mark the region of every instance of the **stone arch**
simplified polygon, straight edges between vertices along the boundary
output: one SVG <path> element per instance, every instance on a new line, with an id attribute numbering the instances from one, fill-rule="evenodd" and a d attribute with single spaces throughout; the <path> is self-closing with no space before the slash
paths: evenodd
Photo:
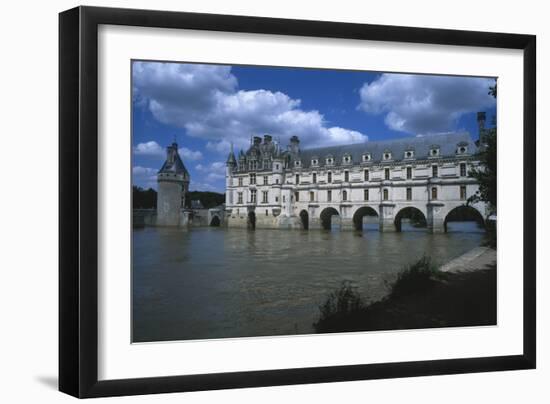
<path id="1" fill-rule="evenodd" d="M 482 214 L 479 210 L 472 206 L 468 205 L 460 205 L 450 210 L 446 215 L 444 221 L 444 231 L 447 232 L 447 226 L 448 222 L 453 221 L 476 221 L 480 227 L 485 228 L 485 221 Z"/>
<path id="2" fill-rule="evenodd" d="M 334 214 L 335 215 L 339 216 L 339 212 L 334 208 L 332 207 L 328 207 L 324 209 L 323 209 L 320 214 L 321 224 L 322 228 L 326 230 L 330 230 L 331 228 L 331 218 Z"/>
<path id="3" fill-rule="evenodd" d="M 307 230 L 309 229 L 309 215 L 307 211 L 306 210 L 302 210 L 299 215 L 301 220 L 302 229 Z"/>
<path id="4" fill-rule="evenodd" d="M 357 230 L 361 231 L 363 228 L 363 217 L 366 216 L 379 216 L 377 211 L 373 208 L 369 206 L 364 206 L 359 208 L 355 211 L 355 212 L 353 216 L 353 221 L 354 229 Z"/>
<path id="5" fill-rule="evenodd" d="M 249 211 L 248 214 L 247 224 L 247 228 L 250 230 L 255 230 L 256 224 L 256 216 L 254 211 Z"/>
<path id="6" fill-rule="evenodd" d="M 427 227 L 427 222 L 426 215 L 419 209 L 412 206 L 408 206 L 401 209 L 395 216 L 394 223 L 396 231 L 401 232 L 401 221 L 405 218 L 410 219 L 415 227 Z"/>
<path id="7" fill-rule="evenodd" d="M 213 215 L 212 217 L 209 225 L 213 227 L 219 227 L 221 225 L 221 221 L 218 215 Z"/>

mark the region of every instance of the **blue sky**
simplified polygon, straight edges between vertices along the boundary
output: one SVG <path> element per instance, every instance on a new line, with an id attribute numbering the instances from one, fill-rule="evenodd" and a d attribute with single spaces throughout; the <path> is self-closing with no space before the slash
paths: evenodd
<path id="1" fill-rule="evenodd" d="M 496 111 L 496 101 L 486 93 L 495 80 L 485 78 L 400 74 L 291 68 L 211 65 L 151 62 L 132 62 L 133 103 L 133 184 L 146 188 L 156 188 L 155 176 L 165 157 L 164 148 L 176 139 L 184 162 L 191 175 L 190 190 L 209 190 L 224 192 L 225 161 L 232 142 L 237 153 L 240 148 L 246 148 L 252 135 L 270 134 L 285 147 L 291 135 L 299 136 L 302 148 L 351 143 L 466 130 L 477 140 L 476 111 L 487 111 L 489 124 Z"/>

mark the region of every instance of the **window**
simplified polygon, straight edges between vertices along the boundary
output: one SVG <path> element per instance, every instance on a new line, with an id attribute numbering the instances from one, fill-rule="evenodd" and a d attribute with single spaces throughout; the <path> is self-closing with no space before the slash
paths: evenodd
<path id="1" fill-rule="evenodd" d="M 364 181 L 369 181 L 369 170 L 364 170 Z"/>
<path id="2" fill-rule="evenodd" d="M 344 158 L 344 162 L 345 164 L 349 164 L 351 161 L 351 157 L 349 156 L 345 156 Z"/>
<path id="3" fill-rule="evenodd" d="M 313 159 L 312 161 L 312 165 L 314 166 L 318 165 L 318 160 L 317 159 Z"/>
<path id="4" fill-rule="evenodd" d="M 268 185 L 268 176 L 264 176 L 263 179 L 263 183 L 264 185 Z"/>
<path id="5" fill-rule="evenodd" d="M 314 192 L 310 192 L 310 202 L 313 202 L 315 200 L 314 197 Z"/>
<path id="6" fill-rule="evenodd" d="M 312 175 L 312 182 L 315 183 L 317 182 L 317 175 L 318 174 L 314 173 Z"/>
<path id="7" fill-rule="evenodd" d="M 332 182 L 332 173 L 330 172 L 328 172 L 327 177 L 327 182 L 330 183 Z"/>
<path id="8" fill-rule="evenodd" d="M 296 160 L 294 163 L 295 166 L 298 167 L 300 166 L 300 161 Z"/>
<path id="9" fill-rule="evenodd" d="M 256 203 L 256 190 L 251 190 L 251 198 L 250 202 L 254 204 Z"/>
<path id="10" fill-rule="evenodd" d="M 412 167 L 407 167 L 406 170 L 406 179 L 412 179 Z"/>
<path id="11" fill-rule="evenodd" d="M 238 192 L 238 202 L 236 203 L 240 204 L 243 204 L 243 194 L 242 192 Z"/>
<path id="12" fill-rule="evenodd" d="M 299 192 L 295 192 L 295 201 L 298 202 L 299 202 Z"/>
<path id="13" fill-rule="evenodd" d="M 300 181 L 300 177 L 299 174 L 296 174 L 295 177 L 295 184 L 298 185 Z"/>
<path id="14" fill-rule="evenodd" d="M 268 210 L 267 208 L 265 211 L 265 216 L 268 216 L 269 215 Z"/>
<path id="15" fill-rule="evenodd" d="M 438 166 L 434 165 L 433 167 L 432 165 L 432 177 L 438 177 Z"/>
<path id="16" fill-rule="evenodd" d="M 430 151 L 430 155 L 433 157 L 437 157 L 439 154 L 439 149 L 437 148 L 432 148 Z"/>
<path id="17" fill-rule="evenodd" d="M 390 178 L 390 170 L 389 168 L 385 168 L 384 172 L 385 180 L 389 180 Z"/>
<path id="18" fill-rule="evenodd" d="M 412 199 L 412 188 L 406 188 L 406 199 L 407 201 L 411 201 Z"/>
<path id="19" fill-rule="evenodd" d="M 332 165 L 334 161 L 335 160 L 331 157 L 330 157 L 326 159 L 326 164 L 328 165 Z"/>
<path id="20" fill-rule="evenodd" d="M 347 192 L 345 189 L 342 194 L 343 201 L 347 201 Z"/>
<path id="21" fill-rule="evenodd" d="M 388 190 L 389 189 L 384 189 L 383 192 L 383 200 L 387 201 L 389 199 Z"/>
<path id="22" fill-rule="evenodd" d="M 466 200 L 467 196 L 466 195 L 466 186 L 460 186 L 460 199 L 462 200 Z"/>
<path id="23" fill-rule="evenodd" d="M 371 156 L 370 155 L 369 153 L 365 154 L 361 157 L 363 157 L 363 161 L 365 162 L 370 161 Z"/>
<path id="24" fill-rule="evenodd" d="M 390 160 L 391 158 L 391 152 L 385 152 L 383 155 L 383 159 L 386 160 Z"/>
<path id="25" fill-rule="evenodd" d="M 369 191 L 370 190 L 366 189 L 364 191 L 364 200 L 367 201 L 369 200 Z"/>
<path id="26" fill-rule="evenodd" d="M 251 174 L 250 175 L 250 183 L 251 185 L 256 184 L 256 175 L 257 174 L 253 173 Z"/>
<path id="27" fill-rule="evenodd" d="M 283 200 L 282 198 L 283 203 L 286 202 L 286 198 L 284 194 L 283 196 Z"/>
<path id="28" fill-rule="evenodd" d="M 434 200 L 437 200 L 437 189 L 436 187 L 432 187 L 431 194 L 432 198 L 430 199 Z"/>
<path id="29" fill-rule="evenodd" d="M 279 170 L 279 164 L 275 164 L 275 169 L 278 170 Z"/>
<path id="30" fill-rule="evenodd" d="M 465 177 L 466 175 L 466 165 L 465 163 L 461 163 L 460 166 L 460 175 L 461 177 Z"/>
<path id="31" fill-rule="evenodd" d="M 349 182 L 349 171 L 345 171 L 344 174 L 344 182 Z"/>
<path id="32" fill-rule="evenodd" d="M 239 177 L 238 180 L 238 186 L 241 187 L 243 186 L 243 177 Z"/>
<path id="33" fill-rule="evenodd" d="M 278 184 L 279 184 L 279 180 L 280 179 L 276 178 L 275 183 Z"/>
<path id="34" fill-rule="evenodd" d="M 405 154 L 405 158 L 409 159 L 413 157 L 414 154 L 413 151 L 406 151 Z"/>
<path id="35" fill-rule="evenodd" d="M 279 198 L 277 195 L 275 198 L 275 202 L 279 203 L 277 202 L 279 202 Z"/>
<path id="36" fill-rule="evenodd" d="M 268 191 L 262 191 L 262 203 L 268 203 Z"/>
<path id="37" fill-rule="evenodd" d="M 327 192 L 327 201 L 330 202 L 332 201 L 332 192 L 333 191 L 329 190 Z"/>

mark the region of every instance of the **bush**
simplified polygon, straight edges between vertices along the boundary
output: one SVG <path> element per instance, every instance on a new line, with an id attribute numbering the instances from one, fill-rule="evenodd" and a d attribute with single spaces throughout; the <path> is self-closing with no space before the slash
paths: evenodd
<path id="1" fill-rule="evenodd" d="M 392 283 L 386 283 L 389 290 L 388 298 L 398 298 L 409 295 L 423 293 L 432 288 L 437 281 L 443 278 L 443 274 L 431 261 L 429 257 L 423 256 L 422 258 L 413 264 L 406 267 L 397 275 L 397 279 Z"/>
<path id="2" fill-rule="evenodd" d="M 339 289 L 330 293 L 327 299 L 319 308 L 321 315 L 319 321 L 313 325 L 317 329 L 320 325 L 328 320 L 333 321 L 347 317 L 365 308 L 366 304 L 362 298 L 358 293 L 355 287 L 353 287 L 349 281 L 343 281 Z"/>

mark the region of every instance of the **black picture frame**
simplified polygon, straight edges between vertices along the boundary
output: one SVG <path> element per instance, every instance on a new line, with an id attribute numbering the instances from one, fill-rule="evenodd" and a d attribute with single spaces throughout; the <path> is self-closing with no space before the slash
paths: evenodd
<path id="1" fill-rule="evenodd" d="M 79 398 L 283 385 L 494 371 L 536 368 L 536 160 L 536 36 L 528 35 L 403 27 L 315 21 L 158 11 L 85 7 L 78 7 L 59 14 L 59 314 L 59 390 Z M 325 367 L 304 368 L 98 381 L 98 130 L 98 28 L 100 24 L 235 32 L 447 45 L 518 49 L 523 51 L 524 65 L 523 114 L 524 178 L 523 201 L 524 234 L 523 239 L 523 353 L 519 355 Z"/>

